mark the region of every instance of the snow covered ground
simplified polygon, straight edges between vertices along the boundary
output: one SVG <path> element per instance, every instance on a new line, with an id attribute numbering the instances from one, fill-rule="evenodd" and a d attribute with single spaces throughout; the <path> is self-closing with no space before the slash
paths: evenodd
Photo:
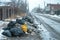
<path id="1" fill-rule="evenodd" d="M 43 25 L 42 23 L 41 26 L 39 20 L 34 17 L 34 23 L 37 24 L 38 28 L 39 32 L 40 30 L 39 36 L 41 36 L 42 40 L 58 40 L 54 38 L 50 35 L 50 33 Z M 4 30 L 0 29 L 0 40 L 3 36 L 3 38 L 5 37 L 1 34 L 3 31 Z M 8 24 L 10 22 L 2 22 L 4 21 L 0 22 L 0 25 L 4 25 L 2 24 L 6 23 Z M 39 18 L 38 14 L 33 14 L 33 16 L 37 16 L 37 18 Z M 49 16 L 55 17 L 57 16 L 53 16 L 51 15 Z"/>
<path id="2" fill-rule="evenodd" d="M 0 29 L 0 40 L 4 40 L 7 39 L 6 36 L 2 35 L 2 32 L 5 30 Z"/>
<path id="3" fill-rule="evenodd" d="M 32 14 L 38 18 L 38 19 L 34 18 L 35 21 L 34 21 L 38 26 L 38 30 L 40 31 L 40 35 L 42 39 L 43 40 L 58 40 L 54 38 L 50 35 L 50 33 L 43 25 L 42 23 L 41 26 L 39 21 L 41 20 L 38 20 L 40 17 L 38 14 L 34 14 L 34 13 Z"/>
<path id="4" fill-rule="evenodd" d="M 45 22 L 48 24 L 58 32 L 60 33 L 60 30 L 59 32 L 60 29 L 59 30 L 60 27 L 60 23 L 54 21 L 50 19 L 43 17 L 40 16 L 44 21 Z"/>
<path id="5" fill-rule="evenodd" d="M 56 17 L 56 18 L 60 19 L 60 15 L 56 15 L 44 14 L 45 15 L 52 17 Z M 43 15 L 43 14 L 42 13 L 42 15 Z"/>
<path id="6" fill-rule="evenodd" d="M 4 30 L 2 30 L 3 26 L 6 26 L 9 22 L 0 21 L 0 40 L 3 40 L 7 38 L 1 34 Z"/>
<path id="7" fill-rule="evenodd" d="M 42 40 L 58 40 L 54 38 L 50 35 L 50 32 L 42 25 L 44 24 L 39 25 L 41 24 L 37 21 L 36 23 L 38 24 L 38 30 L 40 31 L 40 35 L 42 38 Z M 37 19 L 36 18 L 36 20 L 37 20 Z"/>

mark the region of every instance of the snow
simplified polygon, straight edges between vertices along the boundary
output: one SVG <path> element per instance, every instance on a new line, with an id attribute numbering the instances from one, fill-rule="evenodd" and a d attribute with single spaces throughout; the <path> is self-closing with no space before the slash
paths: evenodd
<path id="1" fill-rule="evenodd" d="M 40 23 L 40 15 L 43 15 L 41 14 L 39 15 L 38 13 L 32 13 L 33 16 L 38 18 L 34 18 L 34 21 L 38 26 L 38 30 L 40 31 L 40 35 L 42 39 L 43 40 L 57 40 L 57 39 L 52 37 L 50 32 L 45 28 L 43 24 Z M 43 20 L 45 20 L 44 17 Z M 48 15 L 49 15 L 49 14 L 48 13 Z M 47 19 L 46 20 L 47 22 Z M 37 22 L 35 22 L 35 21 L 36 21 Z M 41 24 L 41 25 L 40 26 L 40 24 Z"/>
<path id="2" fill-rule="evenodd" d="M 35 18 L 35 22 L 38 26 L 38 30 L 40 31 L 40 35 L 42 39 L 43 40 L 52 40 L 56 38 L 52 38 L 50 35 L 50 34 L 41 23 L 41 26 L 40 23 L 36 20 L 39 20 Z M 38 18 L 39 18 L 39 17 L 38 16 Z"/>
<path id="3" fill-rule="evenodd" d="M 58 15 L 50 15 L 48 16 L 53 17 L 60 18 Z"/>
<path id="4" fill-rule="evenodd" d="M 4 40 L 7 39 L 6 36 L 2 35 L 2 32 L 5 31 L 0 28 L 0 40 Z"/>
<path id="5" fill-rule="evenodd" d="M 56 17 L 56 18 L 60 19 L 60 15 L 56 15 L 44 14 L 45 15 L 52 17 Z M 42 15 L 43 15 L 43 14 L 42 13 Z"/>
<path id="6" fill-rule="evenodd" d="M 44 20 L 44 22 L 48 24 L 59 33 L 60 33 L 60 30 L 59 32 L 60 28 L 60 23 L 54 21 L 50 19 L 43 17 L 39 16 Z"/>
<path id="7" fill-rule="evenodd" d="M 0 39 L 1 39 L 3 35 L 2 36 L 2 32 L 5 31 L 1 29 L 0 32 Z"/>
<path id="8" fill-rule="evenodd" d="M 5 39 L 5 36 L 2 35 L 2 32 L 5 30 L 2 30 L 3 27 L 2 27 L 3 25 L 5 26 L 6 24 L 8 24 L 9 22 L 0 21 L 0 40 Z M 5 24 L 5 25 L 4 24 Z"/>
<path id="9" fill-rule="evenodd" d="M 4 22 L 2 21 L 0 21 L 0 24 Z"/>
<path id="10" fill-rule="evenodd" d="M 0 26 L 4 24 L 4 22 L 2 21 L 0 21 Z"/>
<path id="11" fill-rule="evenodd" d="M 5 19 L 5 21 L 9 22 L 10 21 L 16 21 L 16 19 Z"/>

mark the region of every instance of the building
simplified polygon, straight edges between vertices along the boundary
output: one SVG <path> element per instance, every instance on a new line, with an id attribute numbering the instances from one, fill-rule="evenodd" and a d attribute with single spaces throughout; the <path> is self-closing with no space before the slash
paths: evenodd
<path id="1" fill-rule="evenodd" d="M 60 11 L 60 4 L 47 4 L 46 8 L 45 6 L 45 11 L 48 13 L 53 14 L 57 14 L 55 13 L 59 14 L 56 12 Z"/>
<path id="2" fill-rule="evenodd" d="M 13 14 L 14 16 L 14 12 L 15 12 L 13 7 L 7 6 L 0 6 L 0 20 L 3 20 L 12 16 Z"/>
<path id="3" fill-rule="evenodd" d="M 0 20 L 4 20 L 9 18 L 12 18 L 13 19 L 13 18 L 16 18 L 17 16 L 26 16 L 26 14 L 28 11 L 26 6 L 27 6 L 27 3 L 25 7 L 25 4 L 24 5 L 21 4 L 21 5 L 18 6 L 16 5 L 17 6 L 13 5 L 13 3 L 12 2 L 0 2 Z M 21 5 L 23 5 L 21 6 Z M 26 2 L 26 1 L 25 1 Z"/>

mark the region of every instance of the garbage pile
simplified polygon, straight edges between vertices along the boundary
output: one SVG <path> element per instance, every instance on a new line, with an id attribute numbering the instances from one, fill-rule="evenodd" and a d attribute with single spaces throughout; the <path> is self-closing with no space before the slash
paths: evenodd
<path id="1" fill-rule="evenodd" d="M 21 19 L 16 19 L 16 21 L 10 21 L 7 26 L 8 27 L 5 27 L 3 28 L 4 32 L 2 33 L 4 36 L 11 37 L 15 37 L 19 36 L 19 37 L 26 34 L 26 32 L 27 34 L 29 30 L 27 24 L 25 23 L 26 21 L 30 23 L 33 23 L 33 19 L 32 21 L 30 17 L 24 17 Z M 16 24 L 20 24 L 18 28 L 16 25 Z"/>

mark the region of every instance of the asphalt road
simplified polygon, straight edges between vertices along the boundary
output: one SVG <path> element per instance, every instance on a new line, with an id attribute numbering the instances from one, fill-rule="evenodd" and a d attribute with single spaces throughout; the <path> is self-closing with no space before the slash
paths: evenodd
<path id="1" fill-rule="evenodd" d="M 52 17 L 48 15 L 39 15 L 50 19 L 51 19 L 59 23 L 60 23 L 60 19 L 55 17 Z"/>
<path id="2" fill-rule="evenodd" d="M 50 33 L 50 35 L 58 40 L 60 40 L 60 23 L 56 21 L 58 21 L 59 20 L 55 21 L 54 20 L 56 19 L 51 20 L 53 19 L 41 16 L 37 13 L 33 13 L 33 14 L 37 19 L 37 20 L 41 22 L 44 26 Z"/>

